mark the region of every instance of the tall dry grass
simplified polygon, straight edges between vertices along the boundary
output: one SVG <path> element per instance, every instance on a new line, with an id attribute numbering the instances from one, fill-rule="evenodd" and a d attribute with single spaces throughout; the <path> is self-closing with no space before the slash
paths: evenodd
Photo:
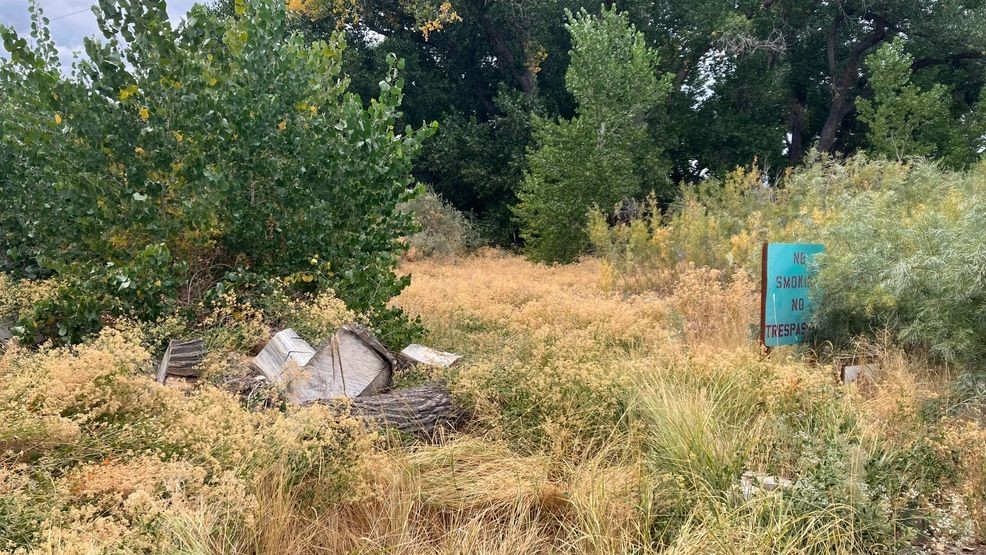
<path id="1" fill-rule="evenodd" d="M 864 346 L 884 370 L 876 379 L 844 388 L 836 383 L 834 369 L 814 364 L 789 349 L 764 358 L 748 335 L 755 293 L 742 276 L 711 280 L 707 270 L 692 270 L 693 284 L 668 295 L 625 295 L 601 288 L 597 260 L 559 267 L 537 266 L 512 255 L 489 251 L 453 263 L 425 260 L 407 264 L 414 281 L 396 302 L 425 321 L 431 345 L 466 355 L 460 366 L 439 374 L 474 415 L 463 429 L 428 445 L 365 431 L 357 423 L 316 407 L 286 411 L 247 408 L 231 395 L 204 383 L 191 396 L 157 384 L 143 371 L 149 359 L 138 329 L 109 330 L 89 345 L 32 352 L 15 346 L 0 354 L 0 551 L 55 553 L 482 553 L 876 553 L 916 546 L 928 550 L 954 548 L 986 540 L 986 441 L 979 398 L 956 388 L 953 378 L 886 344 Z M 792 488 L 745 496 L 737 485 L 744 471 L 791 479 Z M 257 332 L 234 331 L 236 342 Z"/>

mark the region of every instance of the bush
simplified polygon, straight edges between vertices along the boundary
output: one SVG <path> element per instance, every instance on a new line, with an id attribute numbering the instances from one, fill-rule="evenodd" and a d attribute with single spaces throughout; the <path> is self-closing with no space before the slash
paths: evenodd
<path id="1" fill-rule="evenodd" d="M 760 244 L 768 234 L 791 235 L 772 201 L 773 191 L 764 187 L 762 174 L 754 168 L 749 170 L 740 168 L 728 174 L 723 182 L 711 180 L 695 185 L 682 185 L 678 200 L 663 214 L 654 195 L 649 196 L 642 205 L 644 209 L 611 226 L 607 214 L 598 209 L 591 211 L 589 217 L 589 234 L 594 247 L 603 260 L 606 285 L 634 292 L 649 290 L 672 291 L 681 273 L 692 267 L 707 267 L 722 271 L 727 275 L 737 267 L 753 275 L 759 264 Z"/>
<path id="2" fill-rule="evenodd" d="M 817 284 L 820 297 L 816 314 L 823 337 L 836 338 L 888 327 L 905 345 L 923 348 L 942 361 L 976 364 L 986 360 L 986 257 L 986 165 L 982 164 L 965 173 L 946 172 L 929 163 L 920 162 L 907 166 L 903 179 L 876 186 L 849 199 L 821 235 L 827 249 L 821 263 Z"/>
<path id="3" fill-rule="evenodd" d="M 411 214 L 419 227 L 418 231 L 410 235 L 407 239 L 410 248 L 405 256 L 409 259 L 436 257 L 445 258 L 463 255 L 478 246 L 480 240 L 470 220 L 441 197 L 429 189 L 423 194 L 403 204 L 401 208 L 404 212 Z"/>
<path id="4" fill-rule="evenodd" d="M 348 79 L 339 73 L 344 46 L 342 35 L 308 44 L 299 33 L 290 33 L 283 2 L 261 1 L 240 4 L 234 15 L 222 19 L 195 7 L 181 28 L 172 30 L 163 2 L 120 1 L 95 7 L 106 42 L 86 41 L 87 59 L 75 64 L 72 78 L 63 78 L 53 44 L 38 11 L 33 14 L 33 46 L 9 29 L 1 31 L 10 58 L 0 66 L 0 85 L 6 97 L 1 108 L 0 242 L 8 269 L 23 277 L 54 275 L 62 278 L 58 296 L 34 314 L 38 332 L 76 340 L 99 327 L 102 313 L 152 319 L 177 304 L 192 305 L 225 277 L 248 272 L 259 278 L 291 277 L 298 291 L 311 292 L 332 288 L 354 310 L 385 314 L 385 305 L 408 281 L 393 273 L 404 245 L 398 240 L 412 229 L 410 218 L 396 209 L 411 196 L 411 159 L 434 128 L 395 130 L 403 83 L 397 76 L 402 64 L 392 57 L 378 97 L 367 106 L 347 89 Z"/>

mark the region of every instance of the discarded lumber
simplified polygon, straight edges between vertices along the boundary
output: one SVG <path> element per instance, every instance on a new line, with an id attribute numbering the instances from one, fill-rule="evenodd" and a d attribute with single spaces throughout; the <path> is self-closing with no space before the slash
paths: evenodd
<path id="1" fill-rule="evenodd" d="M 205 347 L 203 339 L 193 339 L 191 340 L 171 340 L 162 358 L 157 371 L 157 379 L 158 383 L 164 384 L 168 376 L 179 376 L 184 378 L 197 377 L 199 373 L 198 366 L 202 361 Z"/>
<path id="2" fill-rule="evenodd" d="M 334 397 L 360 397 L 380 394 L 391 385 L 397 361 L 369 330 L 356 324 L 343 325 L 315 354 L 304 367 L 296 371 L 289 371 L 290 377 L 287 381 L 287 393 L 292 402 L 301 404 Z"/>
<path id="3" fill-rule="evenodd" d="M 438 350 L 433 348 L 418 344 L 410 344 L 399 353 L 402 360 L 410 364 L 421 364 L 437 366 L 448 368 L 454 365 L 461 357 L 456 354 Z"/>
<path id="4" fill-rule="evenodd" d="M 276 334 L 249 365 L 274 384 L 284 384 L 289 403 L 302 404 L 339 397 L 358 397 L 378 394 L 390 387 L 397 362 L 393 355 L 383 346 L 369 330 L 357 324 L 349 324 L 340 327 L 332 337 L 316 351 L 292 329 L 286 329 Z"/>
<path id="5" fill-rule="evenodd" d="M 289 362 L 294 366 L 299 368 L 304 367 L 315 354 L 315 350 L 290 327 L 275 334 L 261 352 L 250 362 L 250 366 L 263 375 L 272 383 L 279 383 Z"/>
<path id="6" fill-rule="evenodd" d="M 441 382 L 429 382 L 419 386 L 383 394 L 356 398 L 352 402 L 352 413 L 383 427 L 389 427 L 425 439 L 433 439 L 441 429 L 451 429 L 462 417 L 462 412 L 454 406 L 451 394 Z"/>

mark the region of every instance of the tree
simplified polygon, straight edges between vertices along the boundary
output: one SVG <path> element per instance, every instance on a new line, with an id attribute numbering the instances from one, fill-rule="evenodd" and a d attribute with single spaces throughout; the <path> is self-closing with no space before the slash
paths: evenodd
<path id="1" fill-rule="evenodd" d="M 499 113 L 485 122 L 457 111 L 445 114 L 440 130 L 422 151 L 416 163 L 416 175 L 422 182 L 432 184 L 436 191 L 458 208 L 475 216 L 477 230 L 490 243 L 507 248 L 518 243 L 518 231 L 510 208 L 517 202 L 517 193 L 526 165 L 525 154 L 533 132 L 533 115 L 538 112 L 536 99 L 504 88 L 495 100 Z"/>
<path id="2" fill-rule="evenodd" d="M 870 2 L 858 0 L 823 1 L 745 0 L 738 3 L 713 0 L 685 4 L 671 0 L 636 0 L 626 3 L 633 20 L 660 51 L 677 84 L 669 106 L 670 121 L 682 123 L 673 127 L 680 146 L 672 151 L 677 176 L 695 177 L 694 167 L 720 173 L 750 161 L 750 151 L 773 165 L 797 164 L 814 144 L 821 152 L 839 151 L 850 153 L 868 146 L 857 122 L 856 99 L 869 93 L 861 73 L 863 59 L 881 45 L 899 37 L 906 37 L 913 56 L 914 81 L 928 87 L 941 82 L 949 92 L 949 113 L 952 121 L 960 121 L 980 99 L 986 78 L 986 40 L 981 23 L 986 17 L 986 3 L 981 0 L 940 2 L 935 0 Z"/>
<path id="3" fill-rule="evenodd" d="M 280 0 L 239 1 L 232 16 L 218 17 L 195 7 L 179 30 L 171 28 L 163 0 L 102 0 L 95 9 L 106 42 L 86 41 L 87 59 L 78 63 L 71 79 L 60 76 L 58 59 L 39 13 L 34 16 L 34 47 L 7 28 L 1 32 L 11 59 L 0 66 L 0 84 L 7 102 L 2 105 L 0 242 L 13 272 L 58 275 L 64 286 L 35 322 L 39 326 L 58 326 L 57 334 L 73 340 L 97 327 L 103 314 L 153 318 L 176 304 L 190 307 L 226 282 L 264 284 L 269 278 L 286 278 L 300 292 L 331 288 L 354 310 L 385 314 L 387 302 L 408 282 L 393 273 L 403 247 L 399 239 L 413 228 L 396 206 L 412 196 L 411 159 L 433 129 L 395 129 L 404 82 L 397 75 L 403 64 L 391 56 L 378 96 L 367 105 L 347 90 L 348 80 L 341 72 L 345 44 L 340 33 L 310 44 L 300 34 L 287 32 L 288 18 Z"/>
<path id="4" fill-rule="evenodd" d="M 948 131 L 941 128 L 947 125 L 946 117 L 948 110 L 946 91 L 943 85 L 937 84 L 925 92 L 911 82 L 913 58 L 904 51 L 903 44 L 899 39 L 884 45 L 866 59 L 865 65 L 869 73 L 869 84 L 873 92 L 873 99 L 862 99 L 858 102 L 859 118 L 869 129 L 867 137 L 873 152 L 899 160 L 913 156 L 931 156 L 939 149 L 935 139 Z"/>
<path id="5" fill-rule="evenodd" d="M 535 125 L 535 144 L 528 156 L 529 168 L 522 185 L 516 210 L 528 254 L 535 260 L 551 262 L 570 262 L 587 248 L 586 214 L 595 205 L 609 206 L 624 198 L 666 185 L 667 167 L 661 157 L 661 148 L 648 132 L 647 116 L 668 95 L 670 76 L 658 77 L 658 54 L 644 44 L 644 36 L 630 24 L 627 15 L 613 8 L 604 10 L 600 16 L 593 16 L 584 10 L 569 16 L 568 29 L 572 38 L 571 62 L 566 75 L 566 86 L 577 102 L 576 116 L 569 120 L 538 120 Z"/>

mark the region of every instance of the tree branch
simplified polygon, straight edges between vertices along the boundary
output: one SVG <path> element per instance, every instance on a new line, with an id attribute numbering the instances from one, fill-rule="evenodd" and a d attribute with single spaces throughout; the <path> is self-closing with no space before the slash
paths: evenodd
<path id="1" fill-rule="evenodd" d="M 946 64 L 955 64 L 962 61 L 973 60 L 971 61 L 982 60 L 986 60 L 986 52 L 967 51 L 957 53 L 947 56 L 938 58 L 934 57 L 928 57 L 916 60 L 912 64 L 911 69 L 915 71 L 921 69 L 935 65 Z"/>

